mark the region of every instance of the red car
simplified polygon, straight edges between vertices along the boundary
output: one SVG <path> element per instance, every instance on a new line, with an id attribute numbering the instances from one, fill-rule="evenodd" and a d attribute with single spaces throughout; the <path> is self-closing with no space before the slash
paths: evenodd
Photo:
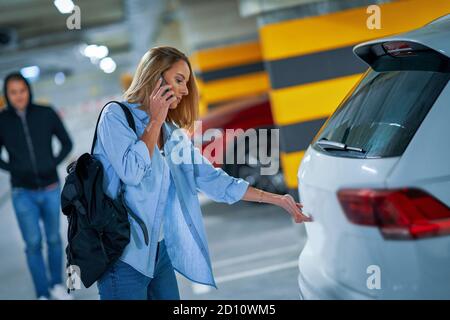
<path id="1" fill-rule="evenodd" d="M 202 152 L 205 157 L 212 162 L 214 166 L 220 167 L 233 176 L 242 178 L 248 181 L 251 185 L 264 190 L 281 194 L 287 192 L 282 172 L 279 163 L 279 137 L 275 138 L 273 144 L 271 137 L 274 134 L 278 135 L 278 133 L 270 130 L 275 128 L 268 96 L 263 96 L 250 98 L 218 107 L 212 110 L 204 117 L 200 119 L 201 123 L 201 128 L 196 128 L 192 137 L 195 142 L 202 139 L 200 143 Z M 275 165 L 279 168 L 275 174 L 267 175 L 261 175 L 261 168 L 268 165 L 264 165 L 259 161 L 259 157 L 253 162 L 249 160 L 252 155 L 259 155 L 259 149 L 251 151 L 252 145 L 245 140 L 243 132 L 248 129 L 267 129 L 268 138 L 266 142 L 260 140 L 261 131 L 256 130 L 256 135 L 258 140 L 258 144 L 257 148 L 265 148 L 266 155 L 271 157 L 273 155 L 271 166 Z M 245 141 L 245 157 L 238 162 L 236 146 L 231 140 L 232 136 L 225 134 L 227 129 L 237 130 L 235 141 Z M 205 132 L 209 129 L 214 129 L 219 130 L 214 138 L 208 138 Z"/>

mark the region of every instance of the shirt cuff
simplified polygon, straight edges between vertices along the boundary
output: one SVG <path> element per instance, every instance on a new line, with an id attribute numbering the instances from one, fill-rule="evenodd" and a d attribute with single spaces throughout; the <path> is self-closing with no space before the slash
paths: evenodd
<path id="1" fill-rule="evenodd" d="M 140 159 L 139 164 L 143 166 L 146 170 L 150 168 L 151 166 L 151 159 L 149 151 L 145 143 L 141 140 L 140 140 L 134 144 L 134 150 Z"/>
<path id="2" fill-rule="evenodd" d="M 232 184 L 227 187 L 226 192 L 226 201 L 228 204 L 232 204 L 242 199 L 244 196 L 249 186 L 249 182 L 243 179 L 239 178 L 233 178 L 233 180 Z"/>

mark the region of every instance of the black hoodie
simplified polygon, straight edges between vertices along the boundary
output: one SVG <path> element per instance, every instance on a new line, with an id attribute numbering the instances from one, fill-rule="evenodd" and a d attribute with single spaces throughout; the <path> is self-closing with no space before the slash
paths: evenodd
<path id="1" fill-rule="evenodd" d="M 0 158 L 0 168 L 10 173 L 12 187 L 19 187 L 29 189 L 42 189 L 58 181 L 58 177 L 56 167 L 68 154 L 72 148 L 72 142 L 60 119 L 54 110 L 50 107 L 37 105 L 32 102 L 32 92 L 28 81 L 18 73 L 8 75 L 5 79 L 3 90 L 7 106 L 4 111 L 0 112 L 0 155 L 3 147 L 5 147 L 9 158 L 8 163 Z M 22 80 L 27 85 L 30 98 L 26 110 L 25 117 L 22 119 L 17 113 L 10 101 L 6 90 L 8 82 L 14 80 Z M 58 155 L 54 155 L 52 144 L 52 136 L 56 136 L 61 143 L 62 147 Z"/>

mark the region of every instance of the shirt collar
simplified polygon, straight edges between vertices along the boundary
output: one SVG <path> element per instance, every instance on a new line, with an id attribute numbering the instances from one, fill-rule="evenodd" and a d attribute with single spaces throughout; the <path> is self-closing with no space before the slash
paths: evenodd
<path id="1" fill-rule="evenodd" d="M 145 122 L 149 120 L 149 118 L 147 112 L 144 111 L 139 108 L 141 104 L 137 103 L 133 103 L 125 102 L 130 108 L 132 112 L 136 115 L 136 117 Z"/>

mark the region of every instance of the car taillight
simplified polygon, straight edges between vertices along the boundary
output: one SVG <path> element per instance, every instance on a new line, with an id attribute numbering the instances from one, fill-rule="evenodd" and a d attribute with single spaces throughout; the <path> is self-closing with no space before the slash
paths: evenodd
<path id="1" fill-rule="evenodd" d="M 414 239 L 445 235 L 450 235 L 450 208 L 424 191 L 416 189 L 401 189 L 391 190 L 369 189 L 346 189 L 338 191 L 338 198 L 346 215 L 351 222 L 360 225 L 379 227 L 384 237 L 391 239 Z"/>
<path id="2" fill-rule="evenodd" d="M 383 48 L 385 49 L 388 54 L 394 57 L 402 57 L 415 55 L 415 48 L 414 44 L 408 42 L 402 41 L 395 41 L 393 42 L 387 42 L 383 44 Z"/>

